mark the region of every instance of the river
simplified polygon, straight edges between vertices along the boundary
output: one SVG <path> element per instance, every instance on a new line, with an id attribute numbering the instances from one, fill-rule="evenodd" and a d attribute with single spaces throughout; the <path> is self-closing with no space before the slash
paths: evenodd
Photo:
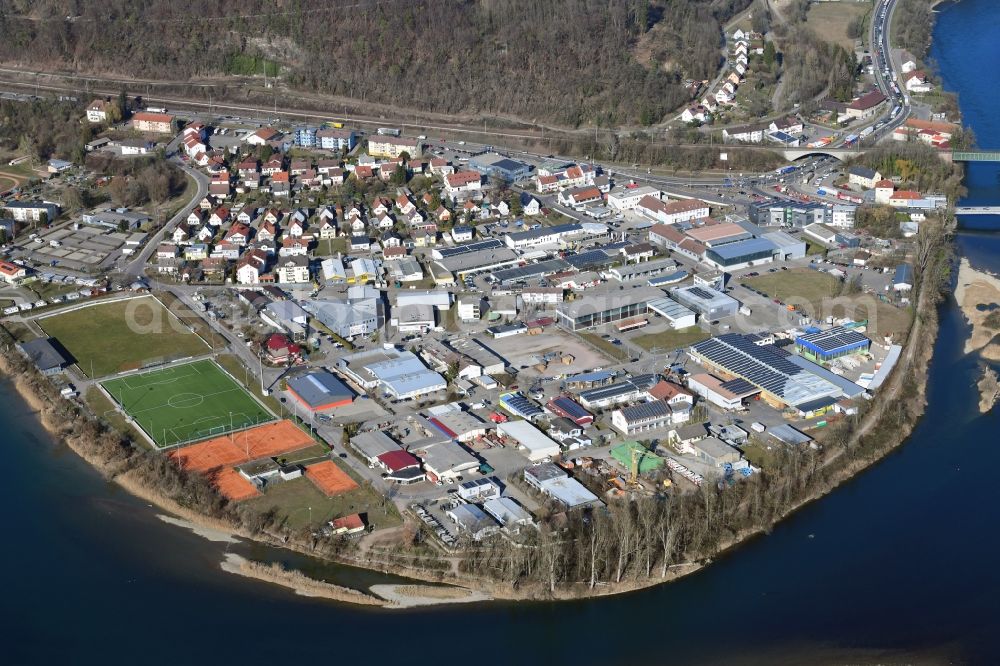
<path id="1" fill-rule="evenodd" d="M 999 650 L 995 637 L 1000 621 L 1000 570 L 994 562 L 1000 539 L 994 527 L 996 484 L 991 461 L 997 454 L 997 412 L 981 417 L 976 411 L 976 358 L 961 356 L 967 328 L 953 302 L 946 304 L 930 374 L 928 414 L 904 447 L 832 494 L 699 573 L 677 583 L 614 598 L 566 603 L 503 603 L 413 611 L 372 610 L 301 598 L 280 588 L 224 573 L 217 566 L 226 549 L 315 570 L 316 563 L 255 545 L 214 543 L 157 519 L 155 510 L 105 481 L 67 449 L 53 443 L 9 385 L 0 385 L 0 417 L 7 425 L 3 445 L 7 472 L 0 487 L 0 505 L 5 506 L 5 545 L 0 554 L 5 583 L 0 608 L 0 664 L 187 664 L 306 659 L 384 664 L 471 659 L 478 663 L 556 664 L 769 663 L 997 663 Z M 992 0 L 967 0 L 941 7 L 933 52 L 949 89 L 960 91 L 963 112 L 983 147 L 1000 147 L 1000 79 L 992 68 L 999 61 L 1000 5 Z M 960 250 L 978 266 L 1000 270 L 998 236 L 966 228 L 959 236 Z M 970 201 L 1000 203 L 997 165 L 976 165 L 969 172 Z M 344 567 L 323 572 L 339 582 L 362 585 L 371 575 Z M 1000 230 L 998 219 L 973 219 L 977 229 Z"/>

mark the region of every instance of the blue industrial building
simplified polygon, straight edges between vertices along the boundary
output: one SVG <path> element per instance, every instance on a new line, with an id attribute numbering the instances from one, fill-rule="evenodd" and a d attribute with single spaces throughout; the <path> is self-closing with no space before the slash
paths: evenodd
<path id="1" fill-rule="evenodd" d="M 796 337 L 795 343 L 800 354 L 824 362 L 828 362 L 840 357 L 853 354 L 866 353 L 870 347 L 871 341 L 860 332 L 840 326 L 835 326 L 827 330 L 808 333 Z"/>

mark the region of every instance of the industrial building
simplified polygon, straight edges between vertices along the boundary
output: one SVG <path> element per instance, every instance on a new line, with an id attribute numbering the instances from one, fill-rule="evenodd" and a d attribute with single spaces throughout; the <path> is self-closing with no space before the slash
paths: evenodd
<path id="1" fill-rule="evenodd" d="M 584 231 L 583 225 L 579 223 L 566 223 L 563 224 L 507 234 L 505 238 L 506 245 L 512 249 L 523 249 L 547 245 L 556 245 L 569 236 L 581 235 Z"/>
<path id="2" fill-rule="evenodd" d="M 457 410 L 445 412 L 428 417 L 428 422 L 449 438 L 462 442 L 469 442 L 485 435 L 487 431 L 487 424 L 473 413 Z"/>
<path id="3" fill-rule="evenodd" d="M 833 403 L 844 394 L 836 385 L 798 366 L 787 359 L 785 353 L 770 345 L 758 345 L 739 334 L 730 333 L 697 343 L 688 350 L 694 360 L 725 378 L 740 378 L 760 389 L 763 399 L 776 407 L 794 406 L 801 411 L 811 411 L 819 405 Z"/>
<path id="4" fill-rule="evenodd" d="M 558 396 L 549 400 L 546 407 L 549 411 L 558 416 L 566 418 L 570 420 L 578 426 L 587 426 L 594 422 L 594 416 L 571 398 L 567 396 Z"/>
<path id="5" fill-rule="evenodd" d="M 499 531 L 498 524 L 478 507 L 471 504 L 459 504 L 446 512 L 447 516 L 456 524 L 460 532 L 464 533 L 474 540 L 479 541 Z"/>
<path id="6" fill-rule="evenodd" d="M 606 273 L 606 277 L 612 278 L 624 282 L 646 278 L 646 279 L 656 277 L 662 275 L 667 272 L 672 272 L 676 270 L 677 264 L 673 259 L 658 259 L 619 266 L 609 269 Z"/>
<path id="7" fill-rule="evenodd" d="M 635 317 L 648 312 L 648 302 L 663 298 L 663 291 L 650 287 L 638 287 L 630 290 L 599 295 L 586 295 L 573 301 L 565 302 L 557 308 L 557 316 L 561 324 L 571 330 L 582 330 Z"/>
<path id="8" fill-rule="evenodd" d="M 741 303 L 731 297 L 719 291 L 707 287 L 693 286 L 685 286 L 671 290 L 671 295 L 674 300 L 699 314 L 704 318 L 711 321 L 736 315 Z"/>
<path id="9" fill-rule="evenodd" d="M 771 263 L 774 259 L 776 248 L 772 242 L 765 238 L 750 238 L 748 239 L 708 248 L 705 252 L 704 258 L 705 262 L 721 270 L 731 271 L 750 266 Z"/>
<path id="10" fill-rule="evenodd" d="M 478 468 L 480 464 L 479 460 L 457 443 L 449 439 L 430 440 L 412 445 L 411 452 L 422 460 L 429 480 L 434 481 L 450 479 L 456 479 L 463 474 Z"/>
<path id="11" fill-rule="evenodd" d="M 469 502 L 479 503 L 500 497 L 501 493 L 501 489 L 495 480 L 487 478 L 478 478 L 472 480 L 466 481 L 461 484 L 458 489 L 458 493 L 459 497 Z"/>
<path id="12" fill-rule="evenodd" d="M 742 409 L 746 400 L 760 393 L 760 389 L 741 379 L 735 379 L 728 381 L 724 381 L 706 373 L 691 374 L 687 379 L 688 388 L 708 402 L 724 410 L 735 411 Z"/>
<path id="13" fill-rule="evenodd" d="M 359 433 L 350 439 L 350 444 L 353 449 L 358 452 L 369 466 L 374 466 L 379 464 L 379 457 L 390 452 L 402 450 L 399 444 L 383 432 L 378 431 Z"/>
<path id="14" fill-rule="evenodd" d="M 528 459 L 532 462 L 536 462 L 558 456 L 560 452 L 560 445 L 527 421 L 520 420 L 498 424 L 497 429 L 500 434 L 517 442 L 519 446 L 524 450 Z"/>
<path id="15" fill-rule="evenodd" d="M 518 528 L 533 525 L 532 515 L 513 499 L 508 497 L 501 497 L 484 501 L 482 509 L 500 523 L 505 529 L 516 532 Z"/>
<path id="16" fill-rule="evenodd" d="M 384 310 L 381 299 L 371 298 L 347 302 L 340 301 L 311 300 L 302 302 L 303 309 L 311 314 L 334 333 L 345 338 L 356 336 L 370 335 L 379 329 L 384 322 Z"/>
<path id="17" fill-rule="evenodd" d="M 425 480 L 426 475 L 421 469 L 421 463 L 416 457 L 404 450 L 394 450 L 382 454 L 377 457 L 379 465 L 386 470 L 385 478 L 390 481 L 400 483 L 405 485 Z"/>
<path id="18" fill-rule="evenodd" d="M 447 382 L 438 374 L 426 368 L 420 360 L 411 351 L 400 351 L 393 349 L 385 349 L 354 353 L 338 359 L 337 364 L 340 371 L 364 389 L 369 391 L 380 387 L 387 396 L 397 400 L 418 398 L 447 388 Z"/>
<path id="19" fill-rule="evenodd" d="M 287 386 L 289 393 L 301 404 L 311 412 L 319 412 L 350 405 L 354 398 L 354 393 L 333 374 L 325 370 L 318 370 L 287 379 Z"/>
<path id="20" fill-rule="evenodd" d="M 824 331 L 818 331 L 808 332 L 795 338 L 796 350 L 805 357 L 826 363 L 840 357 L 855 354 L 863 354 L 868 352 L 871 342 L 866 336 L 858 331 L 840 326 L 835 326 Z"/>
<path id="21" fill-rule="evenodd" d="M 741 456 L 738 450 L 724 443 L 716 437 L 710 436 L 689 444 L 695 451 L 697 456 L 700 461 L 714 467 L 720 468 L 727 464 L 733 464 L 739 462 Z"/>
<path id="22" fill-rule="evenodd" d="M 603 505 L 599 498 L 574 479 L 570 478 L 564 470 L 552 463 L 544 463 L 524 468 L 524 479 L 529 484 L 568 509 L 583 509 Z"/>
<path id="23" fill-rule="evenodd" d="M 499 401 L 501 408 L 513 415 L 519 417 L 528 421 L 532 421 L 544 415 L 544 411 L 534 403 L 523 396 L 519 393 L 506 393 L 500 395 Z"/>
<path id="24" fill-rule="evenodd" d="M 672 329 L 680 329 L 692 327 L 696 324 L 696 313 L 687 307 L 669 298 L 665 297 L 648 302 L 648 309 L 666 319 Z"/>
<path id="25" fill-rule="evenodd" d="M 485 153 L 472 157 L 467 165 L 484 176 L 498 178 L 510 182 L 517 182 L 531 177 L 533 166 L 497 153 Z"/>
<path id="26" fill-rule="evenodd" d="M 776 260 L 784 261 L 804 258 L 806 254 L 806 250 L 807 246 L 806 242 L 794 237 L 787 233 L 780 231 L 774 231 L 761 234 L 761 238 L 768 240 L 775 246 L 774 255 Z"/>

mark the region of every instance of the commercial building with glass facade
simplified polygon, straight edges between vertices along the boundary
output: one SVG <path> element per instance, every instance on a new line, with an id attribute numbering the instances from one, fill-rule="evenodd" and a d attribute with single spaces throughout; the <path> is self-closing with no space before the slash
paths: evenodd
<path id="1" fill-rule="evenodd" d="M 663 298 L 664 292 L 659 289 L 648 287 L 640 287 L 624 291 L 609 291 L 602 294 L 588 295 L 573 301 L 564 302 L 557 311 L 559 323 L 570 330 L 583 330 L 648 313 L 648 302 Z"/>

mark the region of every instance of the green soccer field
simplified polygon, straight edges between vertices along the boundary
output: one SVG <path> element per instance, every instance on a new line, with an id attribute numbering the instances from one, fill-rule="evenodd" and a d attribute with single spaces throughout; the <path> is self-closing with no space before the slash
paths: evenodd
<path id="1" fill-rule="evenodd" d="M 248 426 L 274 420 L 273 416 L 216 364 L 208 359 L 105 381 L 101 385 L 141 427 L 160 448 L 220 435 Z"/>

